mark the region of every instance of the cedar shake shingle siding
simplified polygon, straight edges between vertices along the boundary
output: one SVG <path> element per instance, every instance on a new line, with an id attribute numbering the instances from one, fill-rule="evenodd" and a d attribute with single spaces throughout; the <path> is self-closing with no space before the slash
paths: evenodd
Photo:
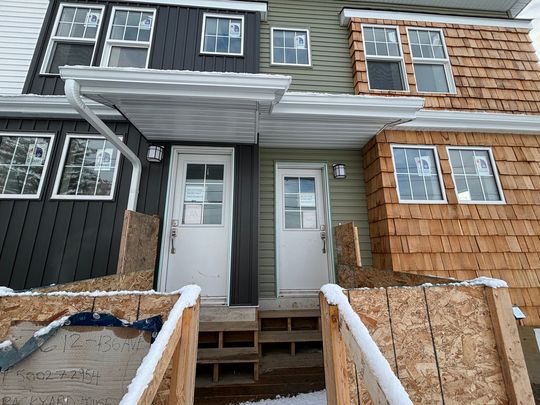
<path id="1" fill-rule="evenodd" d="M 349 24 L 349 42 L 353 68 L 353 83 L 356 94 L 415 96 L 425 97 L 425 108 L 430 109 L 455 110 L 472 110 L 494 112 L 540 114 L 540 64 L 526 29 L 462 25 L 406 21 L 360 19 L 354 17 Z M 361 24 L 398 25 L 410 92 L 369 91 L 361 28 Z M 443 31 L 458 94 L 417 93 L 406 27 L 439 28 Z"/>
<path id="2" fill-rule="evenodd" d="M 373 260 L 374 267 L 408 272 L 466 279 L 485 276 L 503 279 L 508 282 L 513 303 L 526 311 L 525 324 L 540 326 L 540 192 L 540 137 L 522 135 L 500 134 L 423 132 L 385 131 L 369 141 L 363 150 L 363 156 Z M 435 145 L 438 152 L 448 204 L 399 204 L 390 144 Z M 490 146 L 492 150 L 507 204 L 458 204 L 446 146 Z"/>

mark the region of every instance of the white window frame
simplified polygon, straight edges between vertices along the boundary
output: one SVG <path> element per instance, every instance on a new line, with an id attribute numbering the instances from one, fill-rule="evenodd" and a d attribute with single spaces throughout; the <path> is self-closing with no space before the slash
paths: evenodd
<path id="1" fill-rule="evenodd" d="M 446 192 L 444 185 L 443 174 L 441 168 L 440 161 L 438 153 L 437 146 L 433 145 L 423 145 L 401 144 L 391 144 L 392 162 L 398 200 L 400 204 L 448 204 Z M 434 152 L 437 175 L 438 178 L 442 196 L 442 200 L 403 200 L 400 195 L 399 189 L 398 174 L 396 169 L 394 149 L 428 149 Z"/>
<path id="2" fill-rule="evenodd" d="M 204 13 L 203 16 L 202 30 L 201 34 L 200 49 L 200 54 L 209 55 L 219 55 L 235 57 L 240 57 L 244 56 L 245 29 L 245 20 L 244 15 L 238 14 L 224 14 L 208 13 Z M 241 20 L 242 27 L 241 44 L 241 53 L 214 52 L 204 51 L 206 23 L 208 17 L 213 18 L 234 19 Z"/>
<path id="3" fill-rule="evenodd" d="M 130 7 L 114 6 L 111 11 L 109 19 L 109 23 L 104 42 L 104 46 L 100 66 L 103 67 L 108 67 L 112 50 L 113 47 L 132 48 L 139 48 L 148 50 L 146 58 L 145 67 L 143 68 L 148 68 L 153 40 L 156 16 L 156 9 L 152 8 Z M 149 41 L 146 42 L 138 41 L 111 39 L 110 37 L 112 30 L 115 15 L 117 11 L 130 11 L 152 13 L 152 23 Z"/>
<path id="4" fill-rule="evenodd" d="M 117 160 L 115 166 L 111 188 L 111 194 L 106 196 L 104 195 L 95 196 L 97 195 L 66 195 L 58 193 L 63 172 L 71 139 L 95 139 L 106 140 L 106 138 L 100 135 L 86 134 L 75 134 L 71 133 L 66 135 L 63 146 L 61 158 L 56 174 L 56 177 L 51 198 L 53 200 L 98 200 L 107 201 L 114 200 L 116 191 L 116 185 L 118 177 L 119 163 L 122 155 L 118 149 L 117 152 Z"/>
<path id="5" fill-rule="evenodd" d="M 416 86 L 416 92 L 422 94 L 456 94 L 457 90 L 456 89 L 453 73 L 443 30 L 439 28 L 411 27 L 407 27 L 407 37 L 409 45 L 410 54 L 413 66 L 413 70 Z M 440 34 L 441 40 L 446 57 L 445 59 L 437 58 L 422 58 L 414 57 L 412 50 L 410 31 L 418 31 L 437 32 Z M 418 82 L 416 73 L 415 64 L 442 65 L 444 68 L 446 76 L 448 88 L 448 92 L 426 91 L 418 91 Z"/>
<path id="6" fill-rule="evenodd" d="M 293 28 L 275 27 L 271 27 L 270 37 L 271 47 L 271 65 L 280 66 L 305 67 L 312 67 L 311 48 L 311 43 L 310 30 L 306 28 Z M 304 64 L 296 63 L 297 64 L 289 63 L 280 63 L 274 61 L 274 31 L 278 31 L 301 32 L 305 32 L 307 37 L 308 45 L 308 63 Z"/>
<path id="7" fill-rule="evenodd" d="M 454 186 L 454 190 L 457 200 L 459 204 L 493 205 L 502 205 L 506 204 L 506 202 L 496 163 L 491 147 L 477 146 L 446 146 L 447 151 L 449 163 L 452 173 L 452 178 Z M 451 162 L 450 154 L 450 150 L 470 150 L 487 151 L 489 157 L 495 180 L 498 191 L 501 199 L 497 201 L 461 200 L 459 198 L 456 184 L 456 179 L 454 175 L 454 169 Z"/>
<path id="8" fill-rule="evenodd" d="M 0 199 L 41 199 L 41 197 L 45 180 L 48 170 L 51 159 L 55 138 L 56 137 L 55 133 L 43 133 L 21 132 L 0 132 L 0 137 L 11 137 L 34 138 L 38 137 L 49 138 L 50 140 L 47 152 L 40 181 L 37 192 L 36 194 L 4 194 L 0 191 Z"/>
<path id="9" fill-rule="evenodd" d="M 400 31 L 399 26 L 389 25 L 367 24 L 361 24 L 362 34 L 362 43 L 364 50 L 365 64 L 369 91 L 376 92 L 394 92 L 403 93 L 410 92 L 407 73 L 405 63 Z M 368 60 L 384 62 L 400 62 L 401 70 L 404 83 L 404 90 L 371 89 L 369 75 Z M 380 28 L 395 29 L 397 34 L 398 46 L 401 56 L 390 56 L 368 55 L 366 51 L 365 42 L 366 44 L 365 35 L 365 28 Z"/>
<path id="10" fill-rule="evenodd" d="M 99 4 L 77 3 L 61 3 L 58 9 L 52 31 L 49 37 L 47 48 L 43 60 L 40 71 L 41 75 L 59 76 L 59 73 L 52 73 L 48 72 L 51 61 L 53 48 L 54 48 L 55 42 L 64 42 L 84 44 L 89 44 L 93 43 L 93 50 L 90 65 L 91 66 L 95 59 L 97 44 L 100 34 L 103 21 L 105 17 L 105 6 Z M 86 38 L 72 38 L 55 35 L 57 31 L 61 16 L 64 8 L 68 7 L 92 9 L 101 9 L 101 17 L 96 30 L 96 35 L 94 39 Z"/>

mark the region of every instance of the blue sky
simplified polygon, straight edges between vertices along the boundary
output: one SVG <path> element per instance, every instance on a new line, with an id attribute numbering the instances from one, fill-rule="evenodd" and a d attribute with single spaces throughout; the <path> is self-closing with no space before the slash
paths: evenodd
<path id="1" fill-rule="evenodd" d="M 532 0 L 528 7 L 518 16 L 524 18 L 532 18 L 536 20 L 533 23 L 535 28 L 533 30 L 530 34 L 535 44 L 536 49 L 538 54 L 540 55 L 540 0 Z"/>

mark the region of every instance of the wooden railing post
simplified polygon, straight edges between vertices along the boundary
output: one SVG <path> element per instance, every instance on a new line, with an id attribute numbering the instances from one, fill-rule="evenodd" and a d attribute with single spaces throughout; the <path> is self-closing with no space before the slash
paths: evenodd
<path id="1" fill-rule="evenodd" d="M 169 398 L 169 405 L 191 405 L 194 401 L 195 377 L 196 372 L 197 350 L 199 325 L 200 298 L 195 306 L 184 310 L 182 317 L 182 334 L 174 353 L 173 359 L 170 391 Z"/>
<path id="2" fill-rule="evenodd" d="M 348 369 L 346 349 L 339 330 L 339 311 L 336 305 L 329 305 L 325 298 L 324 294 L 320 293 L 320 300 L 323 340 L 323 348 L 326 390 L 327 394 L 327 405 L 349 405 L 350 401 L 350 395 Z"/>

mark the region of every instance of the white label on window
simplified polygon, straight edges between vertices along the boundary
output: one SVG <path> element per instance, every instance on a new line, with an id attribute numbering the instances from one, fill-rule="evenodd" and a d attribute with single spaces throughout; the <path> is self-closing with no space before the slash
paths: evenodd
<path id="1" fill-rule="evenodd" d="M 471 196 L 469 191 L 465 191 L 458 193 L 458 199 L 461 201 L 469 201 L 471 200 Z"/>
<path id="2" fill-rule="evenodd" d="M 39 142 L 35 145 L 33 144 L 29 146 L 26 159 L 26 165 L 36 165 L 38 166 L 43 165 L 47 151 L 47 143 L 42 141 L 43 142 Z"/>
<path id="3" fill-rule="evenodd" d="M 313 229 L 317 228 L 316 213 L 315 209 L 311 211 L 303 211 L 302 214 L 302 228 L 307 229 Z"/>
<path id="4" fill-rule="evenodd" d="M 152 25 L 152 17 L 150 16 L 148 16 L 141 20 L 141 21 L 139 25 L 139 29 L 144 30 L 150 30 Z"/>
<path id="5" fill-rule="evenodd" d="M 397 37 L 395 31 L 387 31 L 388 35 L 388 38 L 389 42 L 394 43 L 398 42 L 397 41 Z"/>
<path id="6" fill-rule="evenodd" d="M 87 28 L 96 28 L 99 23 L 100 17 L 100 13 L 90 12 L 88 12 L 86 18 L 85 24 Z"/>
<path id="7" fill-rule="evenodd" d="M 201 224 L 202 220 L 202 205 L 196 204 L 185 204 L 184 207 L 184 224 Z"/>
<path id="8" fill-rule="evenodd" d="M 431 157 L 427 156 L 423 156 L 419 157 L 415 157 L 415 160 L 417 168 L 417 174 L 420 176 L 429 176 L 431 175 L 431 171 L 432 165 Z"/>
<path id="9" fill-rule="evenodd" d="M 484 157 L 477 156 L 475 159 L 476 167 L 479 175 L 482 176 L 489 176 L 489 165 L 487 159 Z"/>
<path id="10" fill-rule="evenodd" d="M 232 38 L 239 38 L 241 35 L 241 23 L 237 22 L 230 22 L 229 27 L 229 36 Z"/>
<path id="11" fill-rule="evenodd" d="M 301 193 L 300 196 L 300 203 L 301 207 L 315 207 L 316 205 L 315 198 L 315 194 L 313 193 Z"/>
<path id="12" fill-rule="evenodd" d="M 296 34 L 294 40 L 296 50 L 297 49 L 305 49 L 306 47 L 306 35 L 304 34 Z"/>
<path id="13" fill-rule="evenodd" d="M 204 186 L 202 185 L 186 185 L 185 196 L 184 201 L 193 202 L 203 202 L 204 198 Z"/>
<path id="14" fill-rule="evenodd" d="M 104 148 L 106 149 L 101 149 L 97 151 L 96 155 L 95 166 L 95 170 L 111 170 L 113 151 L 114 153 L 113 148 Z"/>

